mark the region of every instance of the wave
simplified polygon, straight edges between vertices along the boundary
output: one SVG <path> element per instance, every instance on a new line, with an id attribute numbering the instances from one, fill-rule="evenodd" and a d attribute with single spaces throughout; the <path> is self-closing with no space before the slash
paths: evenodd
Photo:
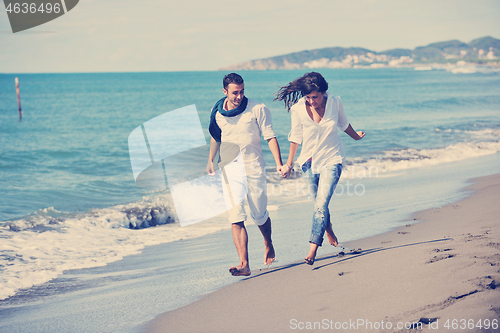
<path id="1" fill-rule="evenodd" d="M 473 136 L 484 138 L 485 134 L 498 139 L 493 141 L 469 142 L 461 142 L 441 148 L 421 149 L 412 148 L 388 150 L 367 159 L 358 158 L 348 161 L 349 165 L 345 177 L 350 178 L 364 178 L 369 176 L 400 171 L 409 169 L 427 167 L 447 163 L 459 161 L 467 159 L 494 154 L 500 152 L 500 142 L 498 138 L 500 135 L 500 130 L 484 130 L 483 133 L 473 132 Z"/>
<path id="2" fill-rule="evenodd" d="M 126 227 L 132 229 L 138 229 L 177 222 L 175 212 L 172 208 L 173 206 L 170 199 L 160 195 L 161 196 L 146 198 L 138 202 L 125 205 L 119 205 L 105 209 L 97 209 L 91 210 L 85 213 L 73 214 L 65 213 L 58 211 L 52 207 L 41 209 L 34 213 L 20 219 L 2 223 L 2 228 L 7 228 L 11 231 L 17 232 L 30 230 L 35 232 L 54 231 L 58 231 L 62 232 L 67 225 L 76 221 L 82 224 L 89 222 L 94 226 L 98 224 L 104 227 L 114 228 L 121 227 Z"/>
<path id="3" fill-rule="evenodd" d="M 496 94 L 489 94 L 491 95 L 471 96 L 467 96 L 465 95 L 461 96 L 429 98 L 408 103 L 404 103 L 400 106 L 403 108 L 414 109 L 426 109 L 434 111 L 441 109 L 463 108 L 471 108 L 475 107 L 479 105 L 484 108 L 487 105 L 489 105 L 496 108 L 498 104 L 499 100 L 499 96 Z"/>
<path id="4" fill-rule="evenodd" d="M 18 290 L 27 288 L 44 283 L 58 276 L 67 270 L 102 266 L 121 259 L 128 255 L 135 254 L 147 246 L 202 236 L 223 229 L 227 223 L 205 223 L 199 228 L 180 228 L 176 216 L 169 193 L 153 197 L 146 197 L 138 202 L 101 209 L 95 209 L 84 213 L 74 214 L 63 213 L 53 208 L 42 209 L 22 219 L 5 222 L 0 225 L 0 293 L 0 300 L 13 296 Z M 150 228 L 161 224 L 163 228 Z"/>

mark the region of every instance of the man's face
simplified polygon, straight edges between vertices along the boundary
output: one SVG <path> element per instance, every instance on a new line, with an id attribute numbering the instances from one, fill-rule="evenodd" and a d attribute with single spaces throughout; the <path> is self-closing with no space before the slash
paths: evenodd
<path id="1" fill-rule="evenodd" d="M 231 83 L 227 86 L 227 90 L 223 88 L 223 91 L 227 98 L 227 106 L 228 110 L 230 110 L 238 107 L 242 101 L 244 96 L 244 84 L 239 84 Z"/>

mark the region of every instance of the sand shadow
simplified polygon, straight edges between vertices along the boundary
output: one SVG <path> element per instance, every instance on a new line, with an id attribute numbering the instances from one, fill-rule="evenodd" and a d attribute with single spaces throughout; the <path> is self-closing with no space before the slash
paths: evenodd
<path id="1" fill-rule="evenodd" d="M 452 238 L 443 238 L 441 239 L 431 240 L 389 247 L 381 247 L 364 250 L 357 250 L 351 253 L 349 252 L 342 254 L 344 252 L 339 252 L 334 254 L 320 257 L 315 260 L 315 264 L 322 261 L 336 258 L 340 259 L 333 262 L 331 262 L 312 268 L 313 271 L 329 266 L 371 254 L 383 251 L 391 250 L 404 247 L 415 246 L 425 244 L 441 242 L 445 241 L 452 240 Z M 254 278 L 271 273 L 283 270 L 302 265 L 306 265 L 306 262 L 294 262 L 286 265 L 274 268 L 268 268 L 257 272 L 252 270 L 252 276 L 247 277 L 241 280 L 246 280 Z"/>
<path id="2" fill-rule="evenodd" d="M 366 250 L 362 250 L 352 254 L 346 253 L 342 259 L 331 263 L 325 264 L 321 266 L 315 267 L 311 270 L 317 270 L 322 268 L 328 266 L 349 260 L 355 259 L 355 258 L 375 253 L 383 251 L 389 250 L 406 247 L 419 245 L 440 242 L 450 240 L 453 238 L 443 238 L 441 239 L 434 240 L 412 243 L 389 247 L 383 247 L 370 249 Z M 331 258 L 338 257 L 338 254 L 336 255 L 324 258 L 319 258 L 321 259 L 316 261 L 318 261 Z"/>

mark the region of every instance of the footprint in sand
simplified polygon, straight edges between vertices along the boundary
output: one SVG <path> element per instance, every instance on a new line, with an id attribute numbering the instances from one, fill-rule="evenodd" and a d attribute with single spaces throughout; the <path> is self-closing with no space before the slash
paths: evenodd
<path id="1" fill-rule="evenodd" d="M 417 321 L 419 322 L 414 322 L 411 328 L 414 329 L 418 329 L 420 325 L 418 324 L 421 324 L 428 325 L 433 323 L 439 319 L 439 317 L 435 318 L 421 318 Z"/>
<path id="2" fill-rule="evenodd" d="M 425 263 L 428 264 L 433 263 L 435 262 L 450 258 L 452 258 L 456 255 L 452 254 L 446 254 L 448 255 L 435 256 L 430 260 Z"/>
<path id="3" fill-rule="evenodd" d="M 439 249 L 435 249 L 431 251 L 433 252 L 444 252 L 453 250 L 449 248 L 448 248 L 446 249 L 441 249 L 443 250 Z"/>

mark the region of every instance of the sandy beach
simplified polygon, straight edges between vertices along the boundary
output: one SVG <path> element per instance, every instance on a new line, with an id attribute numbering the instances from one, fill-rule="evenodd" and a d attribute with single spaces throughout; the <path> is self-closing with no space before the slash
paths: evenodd
<path id="1" fill-rule="evenodd" d="M 198 301 L 173 311 L 162 314 L 144 327 L 144 332 L 219 332 L 360 331 L 413 332 L 416 328 L 423 331 L 446 332 L 498 332 L 500 323 L 500 218 L 500 174 L 470 180 L 470 196 L 459 202 L 415 214 L 407 225 L 377 236 L 346 243 L 344 253 L 319 256 L 313 266 L 298 262 L 263 270 L 252 271 L 252 276 L 210 294 Z"/>

